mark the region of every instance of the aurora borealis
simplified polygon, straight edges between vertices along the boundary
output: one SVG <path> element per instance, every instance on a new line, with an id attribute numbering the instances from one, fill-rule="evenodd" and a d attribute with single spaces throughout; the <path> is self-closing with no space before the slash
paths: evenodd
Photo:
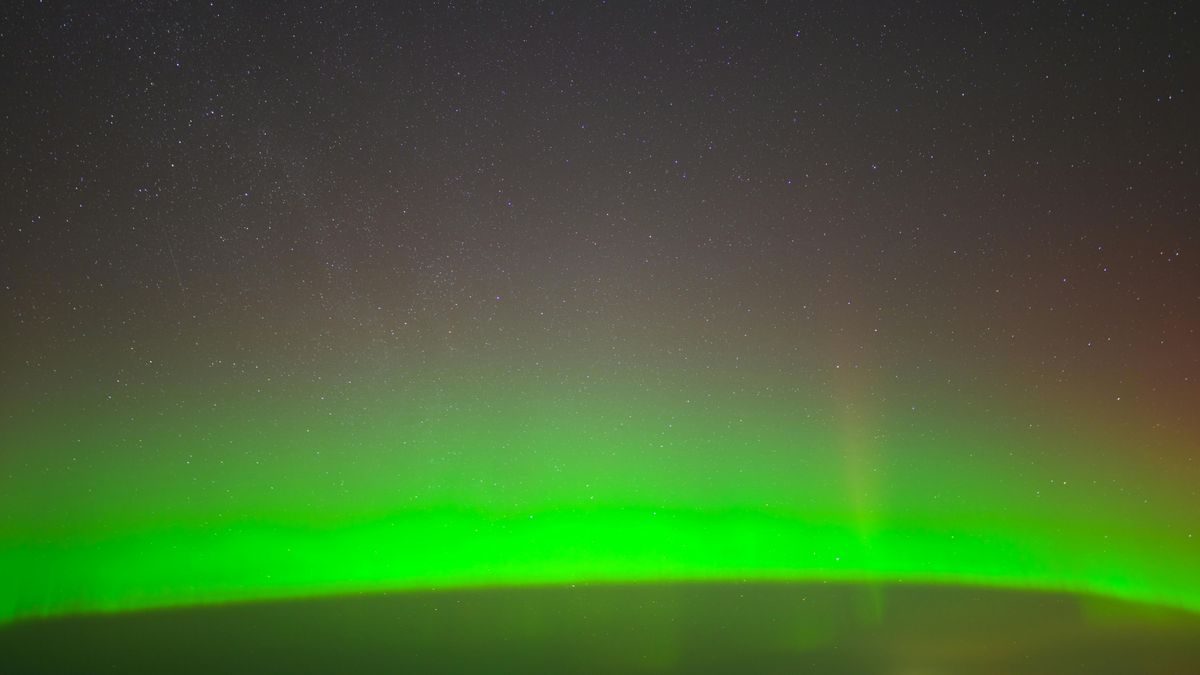
<path id="1" fill-rule="evenodd" d="M 217 407 L 207 422 L 191 410 L 182 416 L 190 424 L 228 430 L 208 434 L 207 443 L 227 450 L 216 458 L 179 440 L 158 440 L 185 423 L 163 411 L 138 411 L 158 420 L 143 443 L 173 449 L 174 470 L 141 457 L 124 469 L 163 477 L 144 487 L 91 472 L 63 487 L 87 496 L 11 494 L 37 504 L 51 496 L 76 507 L 54 521 L 48 513 L 24 515 L 39 529 L 15 530 L 4 559 L 8 578 L 54 580 L 53 587 L 30 583 L 12 589 L 10 614 L 151 606 L 335 592 L 472 585 L 709 579 L 930 581 L 1080 591 L 1192 608 L 1194 569 L 1185 489 L 1156 495 L 1157 507 L 1121 497 L 1116 467 L 1050 468 L 1074 480 L 1031 480 L 998 461 L 1022 435 L 964 417 L 942 420 L 944 438 L 924 431 L 898 412 L 904 424 L 873 432 L 888 441 L 859 442 L 853 432 L 804 419 L 797 393 L 737 395 L 688 402 L 704 382 L 647 387 L 597 373 L 605 385 L 538 385 L 506 377 L 507 390 L 449 387 L 440 402 L 421 392 L 398 400 L 366 399 L 349 412 L 336 406 L 322 414 L 299 401 L 284 407 L 305 412 L 260 431 L 251 428 L 263 407 L 245 403 Z M 285 472 L 261 467 L 263 446 L 309 453 Z M 976 458 L 959 456 L 956 445 L 973 432 Z M 100 448 L 131 444 L 121 429 L 112 440 L 92 437 Z M 1021 446 L 1021 453 L 1050 452 L 1035 434 Z M 152 518 L 137 508 L 148 502 L 163 514 Z M 901 463 L 881 476 L 881 462 Z M 1012 493 L 1029 492 L 1018 504 Z"/>
<path id="2" fill-rule="evenodd" d="M 690 582 L 965 586 L 1082 595 L 1200 613 L 1200 145 L 1195 8 L 1185 4 L 1006 3 L 1002 5 L 811 3 L 742 5 L 651 3 L 15 3 L 0 10 L 5 103 L 0 131 L 0 624 L 73 615 L 386 592 Z"/>

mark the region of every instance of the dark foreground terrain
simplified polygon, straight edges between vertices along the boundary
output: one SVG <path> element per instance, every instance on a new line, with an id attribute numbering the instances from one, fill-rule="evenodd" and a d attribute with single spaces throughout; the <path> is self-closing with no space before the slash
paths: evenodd
<path id="1" fill-rule="evenodd" d="M 662 673 L 891 673 L 907 675 L 949 673 L 1171 673 L 1200 673 L 1200 616 L 1071 596 L 960 588 L 756 584 L 549 588 L 433 592 L 236 605 L 26 622 L 0 629 L 0 673 L 254 673 L 269 672 L 556 673 L 605 672 Z"/>

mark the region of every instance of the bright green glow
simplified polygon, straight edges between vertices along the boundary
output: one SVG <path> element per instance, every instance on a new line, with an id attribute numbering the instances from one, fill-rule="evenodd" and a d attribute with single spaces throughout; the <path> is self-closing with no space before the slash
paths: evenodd
<path id="1" fill-rule="evenodd" d="M 1146 568 L 1133 550 L 1099 561 L 1062 553 L 1071 545 L 1049 539 L 1014 540 L 999 533 L 930 531 L 922 528 L 880 530 L 866 546 L 851 528 L 761 512 L 709 512 L 622 510 L 547 512 L 501 518 L 446 509 L 324 528 L 241 523 L 220 528 L 167 530 L 72 545 L 68 550 L 25 546 L 5 552 L 3 575 L 21 581 L 5 598 L 5 616 L 97 610 L 121 610 L 145 607 L 389 589 L 616 581 L 704 580 L 866 580 L 979 584 L 1099 593 L 1197 609 L 1196 594 L 1182 595 L 1179 589 L 1195 587 L 1194 570 L 1184 566 Z M 38 579 L 56 580 L 39 586 Z"/>
<path id="2" fill-rule="evenodd" d="M 899 411 L 845 411 L 792 393 L 693 394 L 695 387 L 521 385 L 513 392 L 458 384 L 426 398 L 385 395 L 383 387 L 335 407 L 290 399 L 273 410 L 248 402 L 178 412 L 140 401 L 135 428 L 80 419 L 93 460 L 86 470 L 73 469 L 72 428 L 50 439 L 36 435 L 52 425 L 33 419 L 5 438 L 29 450 L 5 468 L 0 555 L 0 618 L 381 590 L 487 585 L 685 580 L 839 580 L 976 584 L 1090 593 L 1200 610 L 1200 542 L 1191 537 L 1188 487 L 1158 475 L 1152 499 L 1123 487 L 1138 477 L 1129 466 L 1104 466 L 1061 450 L 1078 437 L 1012 430 L 944 406 L 941 416 L 914 417 L 911 404 Z M 122 419 L 104 412 L 96 420 Z"/>

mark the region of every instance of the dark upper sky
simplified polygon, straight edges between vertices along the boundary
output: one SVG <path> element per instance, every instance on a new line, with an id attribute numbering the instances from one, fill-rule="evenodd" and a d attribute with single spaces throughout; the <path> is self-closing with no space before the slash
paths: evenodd
<path id="1" fill-rule="evenodd" d="M 419 361 L 445 351 L 528 360 L 557 348 L 653 362 L 689 350 L 700 360 L 759 359 L 767 371 L 785 371 L 817 353 L 812 369 L 836 359 L 875 359 L 882 367 L 1007 374 L 1024 386 L 1067 380 L 1085 390 L 1130 385 L 1186 410 L 1196 399 L 1200 273 L 1194 252 L 1198 215 L 1196 14 L 1187 3 L 1005 3 L 984 7 L 939 3 L 774 3 L 722 6 L 705 3 L 21 3 L 3 9 L 3 228 L 0 238 L 7 380 L 37 379 L 54 366 L 82 370 L 152 357 L 129 354 L 129 342 L 174 354 L 167 371 L 141 374 L 171 381 L 219 359 L 317 371 L 383 351 Z"/>

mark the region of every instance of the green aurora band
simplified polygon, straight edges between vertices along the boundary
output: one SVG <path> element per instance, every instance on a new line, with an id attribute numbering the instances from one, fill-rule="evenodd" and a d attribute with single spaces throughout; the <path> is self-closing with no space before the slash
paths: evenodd
<path id="1" fill-rule="evenodd" d="M 552 377 L 445 370 L 407 377 L 401 385 L 378 375 L 339 397 L 254 394 L 217 387 L 124 403 L 73 419 L 28 415 L 6 428 L 4 443 L 25 450 L 5 465 L 0 486 L 0 619 L 350 593 L 479 586 L 690 581 L 823 581 L 948 583 L 1074 592 L 1200 610 L 1200 543 L 1191 535 L 1190 486 L 1159 468 L 1085 460 L 1062 449 L 1085 443 L 1095 457 L 1120 457 L 1121 434 L 1097 431 L 1084 440 L 1067 425 L 1037 425 L 1037 403 L 983 412 L 936 390 L 883 411 L 855 407 L 856 385 L 832 387 L 833 398 L 805 394 L 763 377 L 726 376 L 648 379 L 646 372 L 556 372 Z M 1153 485 L 1154 499 L 1128 485 Z"/>

